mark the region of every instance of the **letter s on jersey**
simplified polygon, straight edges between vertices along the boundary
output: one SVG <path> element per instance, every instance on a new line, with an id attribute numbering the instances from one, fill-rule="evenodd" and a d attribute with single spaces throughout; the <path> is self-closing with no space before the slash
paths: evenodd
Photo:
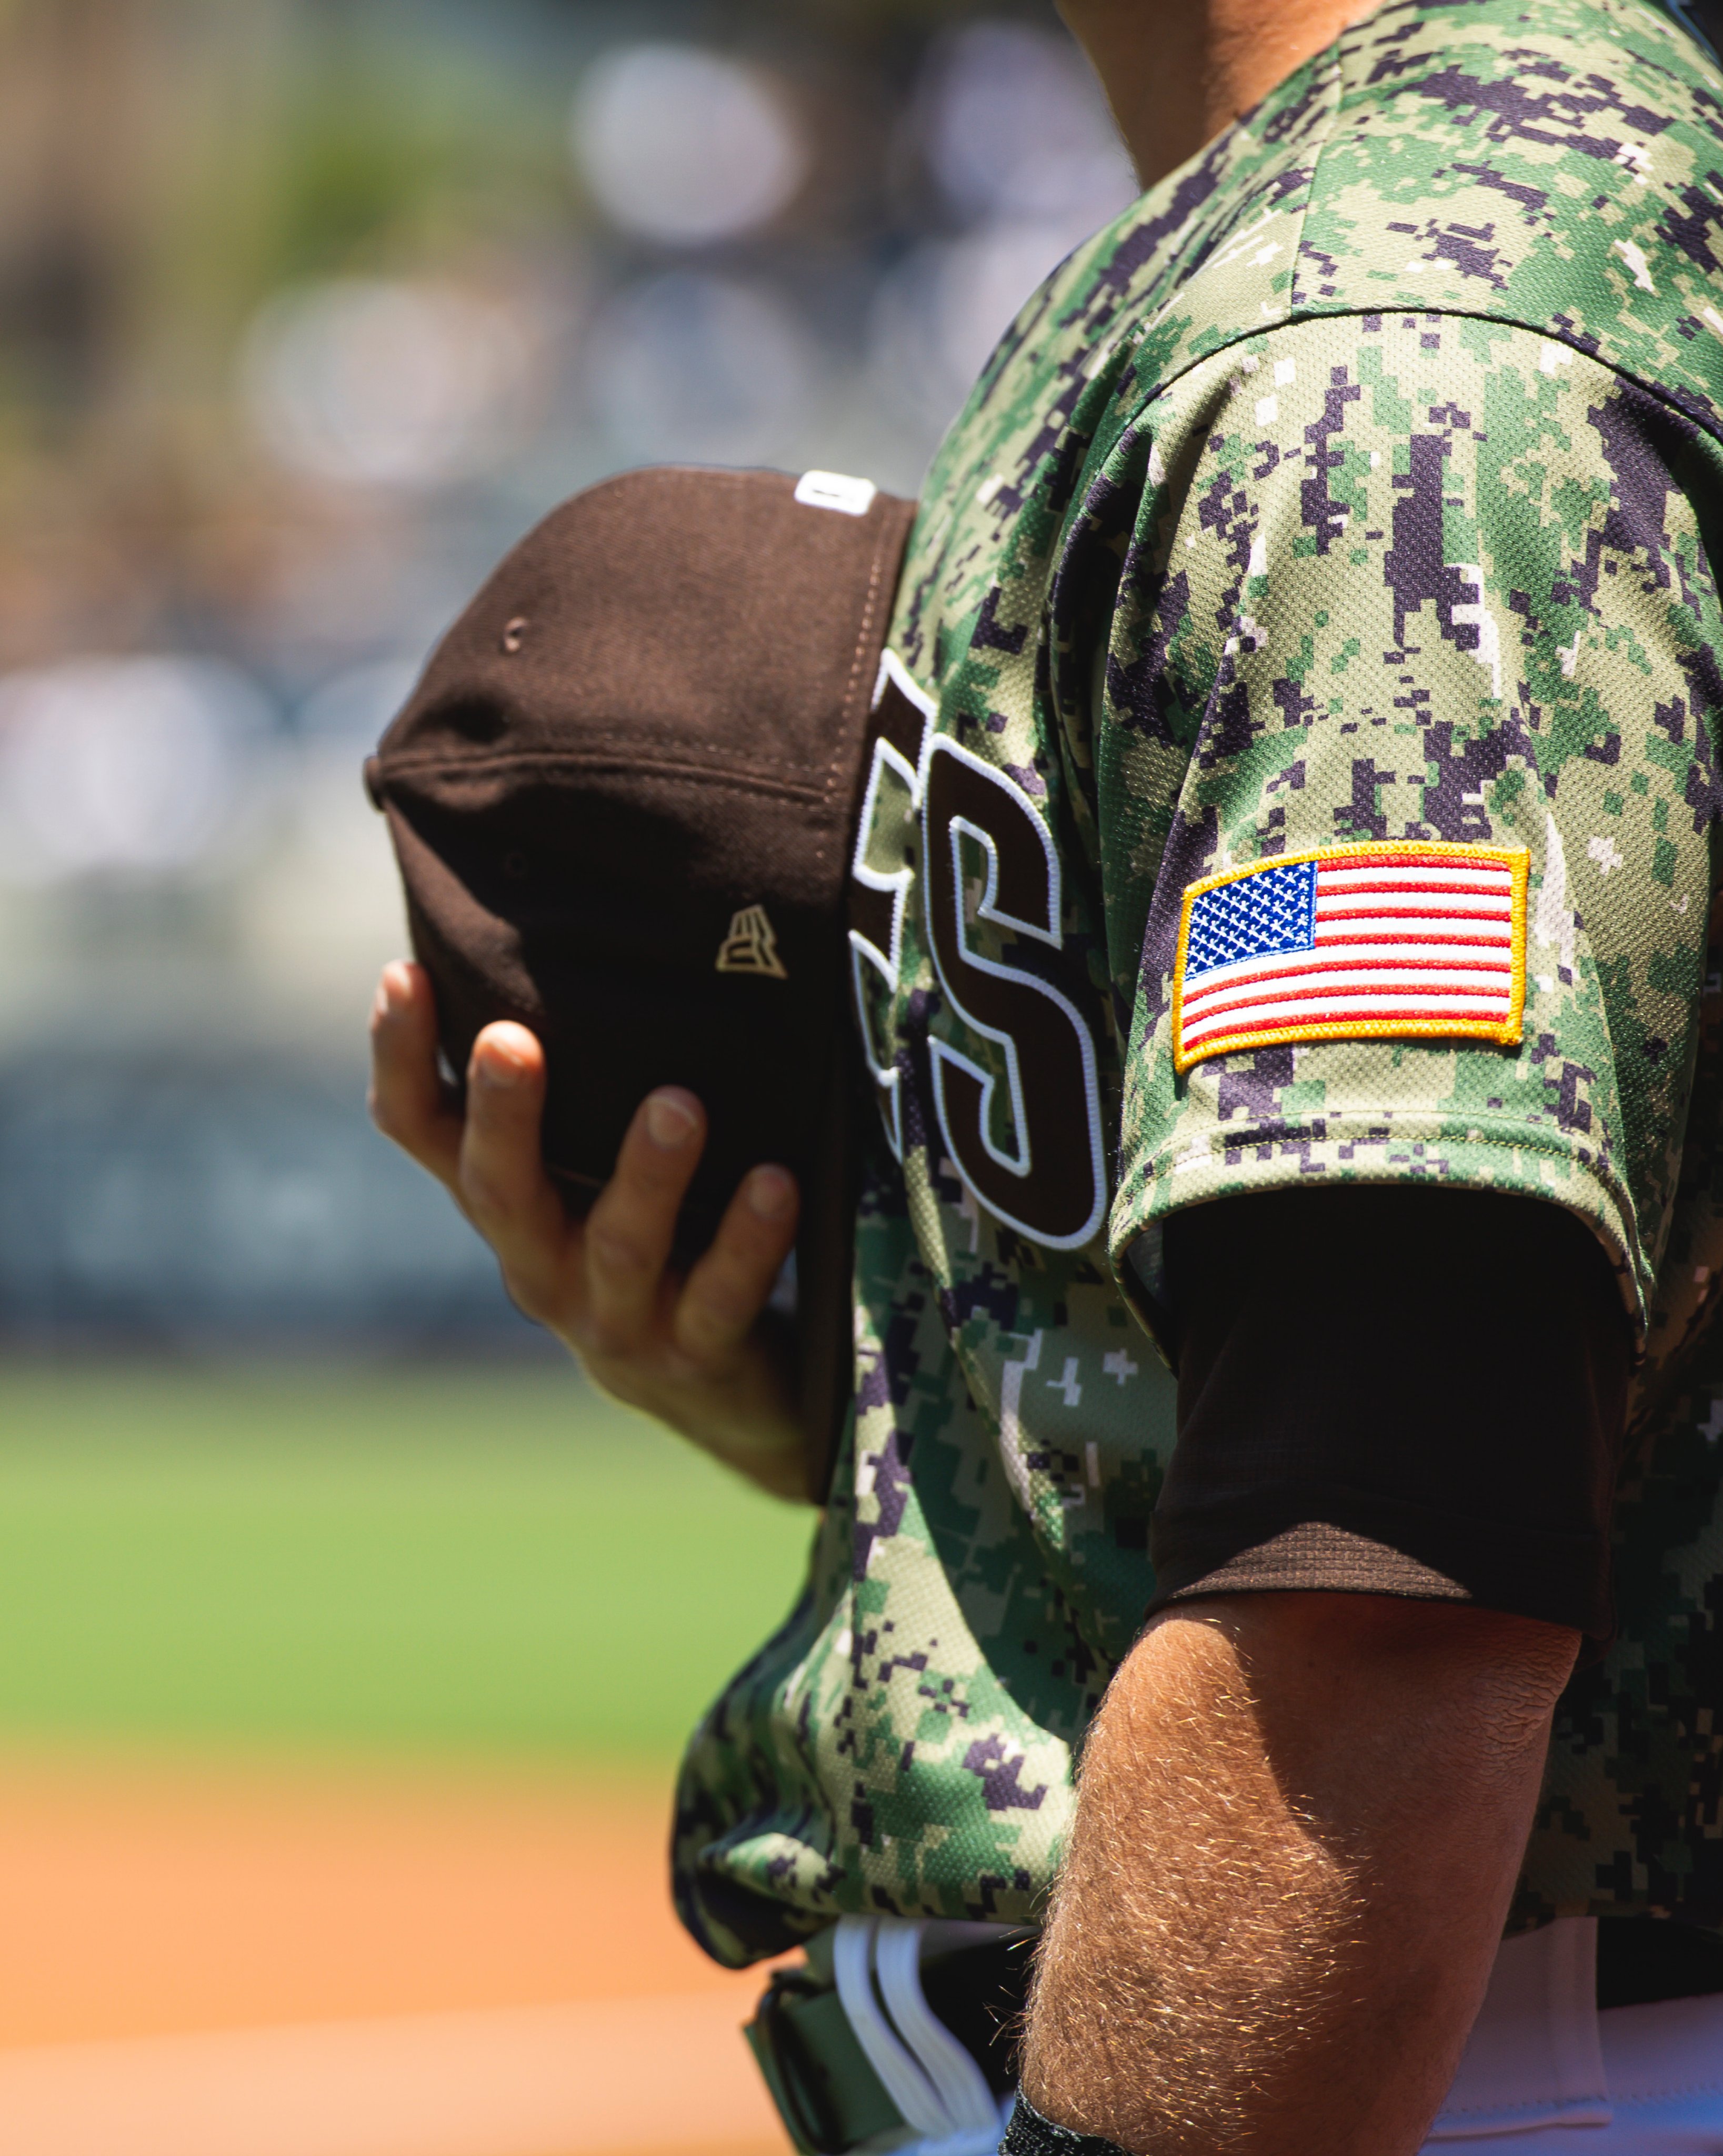
<path id="1" fill-rule="evenodd" d="M 1089 1027 L 1070 999 L 1034 973 L 982 955 L 965 937 L 962 843 L 966 837 L 982 851 L 987 876 L 976 917 L 1061 950 L 1061 868 L 1049 831 L 1029 797 L 1010 777 L 946 737 L 934 737 L 929 747 L 922 803 L 926 918 L 936 970 L 951 1009 L 972 1030 L 1001 1048 L 1016 1150 L 1003 1150 L 992 1134 L 995 1075 L 941 1040 L 930 1041 L 936 1111 L 947 1152 L 975 1196 L 1001 1221 L 1043 1246 L 1069 1250 L 1085 1245 L 1098 1231 L 1108 1204 L 1095 1051 Z"/>
<path id="2" fill-rule="evenodd" d="M 920 816 L 924 916 L 936 972 L 953 1015 L 1000 1049 L 1015 1149 L 1003 1149 L 992 1136 L 997 1076 L 941 1040 L 930 1042 L 936 1110 L 946 1151 L 970 1189 L 993 1216 L 1035 1243 L 1058 1250 L 1083 1247 L 1100 1228 L 1107 1195 L 1094 1046 L 1088 1026 L 1070 999 L 1033 973 L 972 950 L 964 929 L 962 850 L 966 838 L 979 850 L 987 868 L 977 918 L 1062 949 L 1060 866 L 1049 835 L 1031 798 L 1006 774 L 931 732 L 936 708 L 891 653 L 886 655 L 876 700 L 872 761 L 854 859 L 851 939 L 858 1020 L 893 1152 L 903 1156 L 900 1072 L 879 1060 L 870 1019 L 865 973 L 893 993 L 900 977 L 904 916 L 914 873 L 886 832 L 885 793 L 895 791 L 900 816 Z M 868 858 L 876 838 L 885 842 L 886 865 Z"/>

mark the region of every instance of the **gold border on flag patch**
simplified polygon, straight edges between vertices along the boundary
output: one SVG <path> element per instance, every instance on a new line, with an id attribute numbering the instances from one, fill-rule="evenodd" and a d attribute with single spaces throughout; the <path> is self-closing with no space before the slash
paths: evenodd
<path id="1" fill-rule="evenodd" d="M 1178 1074 L 1213 1056 L 1291 1043 L 1361 1038 L 1466 1037 L 1517 1046 L 1524 1024 L 1528 850 L 1429 841 L 1376 841 L 1315 849 L 1264 860 L 1194 882 L 1183 893 L 1173 984 L 1172 1039 Z"/>

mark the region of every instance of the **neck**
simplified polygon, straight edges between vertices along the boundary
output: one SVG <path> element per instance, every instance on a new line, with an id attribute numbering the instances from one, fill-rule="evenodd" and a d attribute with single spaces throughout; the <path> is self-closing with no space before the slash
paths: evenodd
<path id="1" fill-rule="evenodd" d="M 1062 13 L 1099 74 L 1118 125 L 1145 187 L 1176 168 L 1376 5 L 1376 0 L 1061 0 Z"/>

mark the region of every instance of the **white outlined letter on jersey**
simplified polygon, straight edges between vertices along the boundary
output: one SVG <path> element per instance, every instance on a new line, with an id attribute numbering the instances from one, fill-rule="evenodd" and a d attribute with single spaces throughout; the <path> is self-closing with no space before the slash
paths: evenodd
<path id="1" fill-rule="evenodd" d="M 968 1029 L 999 1048 L 1016 1148 L 1007 1152 L 993 1137 L 996 1075 L 940 1039 L 929 1041 L 936 1112 L 946 1152 L 981 1204 L 1005 1224 L 1043 1246 L 1065 1250 L 1084 1247 L 1100 1229 L 1108 1201 L 1095 1047 L 1087 1023 L 1070 998 L 1033 972 L 992 958 L 972 947 L 966 928 L 962 851 L 966 839 L 981 852 L 987 870 L 974 918 L 1059 951 L 1063 948 L 1061 867 L 1050 831 L 1032 798 L 1011 777 L 946 737 L 928 743 L 921 792 L 925 917 L 936 971 L 951 1012 Z"/>
<path id="2" fill-rule="evenodd" d="M 854 1006 L 864 1050 L 893 1155 L 901 1161 L 904 1149 L 900 1071 L 880 1060 L 874 1029 L 864 966 L 874 972 L 887 998 L 895 995 L 900 978 L 905 916 L 915 870 L 907 858 L 890 871 L 874 868 L 868 859 L 888 778 L 903 791 L 905 839 L 919 811 L 926 737 L 936 714 L 936 704 L 914 681 L 895 654 L 888 651 L 882 659 L 873 706 L 875 732 L 852 865 L 851 926 L 849 937 Z"/>

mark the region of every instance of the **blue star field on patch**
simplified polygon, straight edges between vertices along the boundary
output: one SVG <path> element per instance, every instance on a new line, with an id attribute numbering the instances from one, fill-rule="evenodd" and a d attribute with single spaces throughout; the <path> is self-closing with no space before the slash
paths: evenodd
<path id="1" fill-rule="evenodd" d="M 1312 860 L 1250 875 L 1203 893 L 1191 909 L 1187 958 L 1187 976 L 1244 959 L 1311 949 L 1315 937 L 1316 865 Z"/>

